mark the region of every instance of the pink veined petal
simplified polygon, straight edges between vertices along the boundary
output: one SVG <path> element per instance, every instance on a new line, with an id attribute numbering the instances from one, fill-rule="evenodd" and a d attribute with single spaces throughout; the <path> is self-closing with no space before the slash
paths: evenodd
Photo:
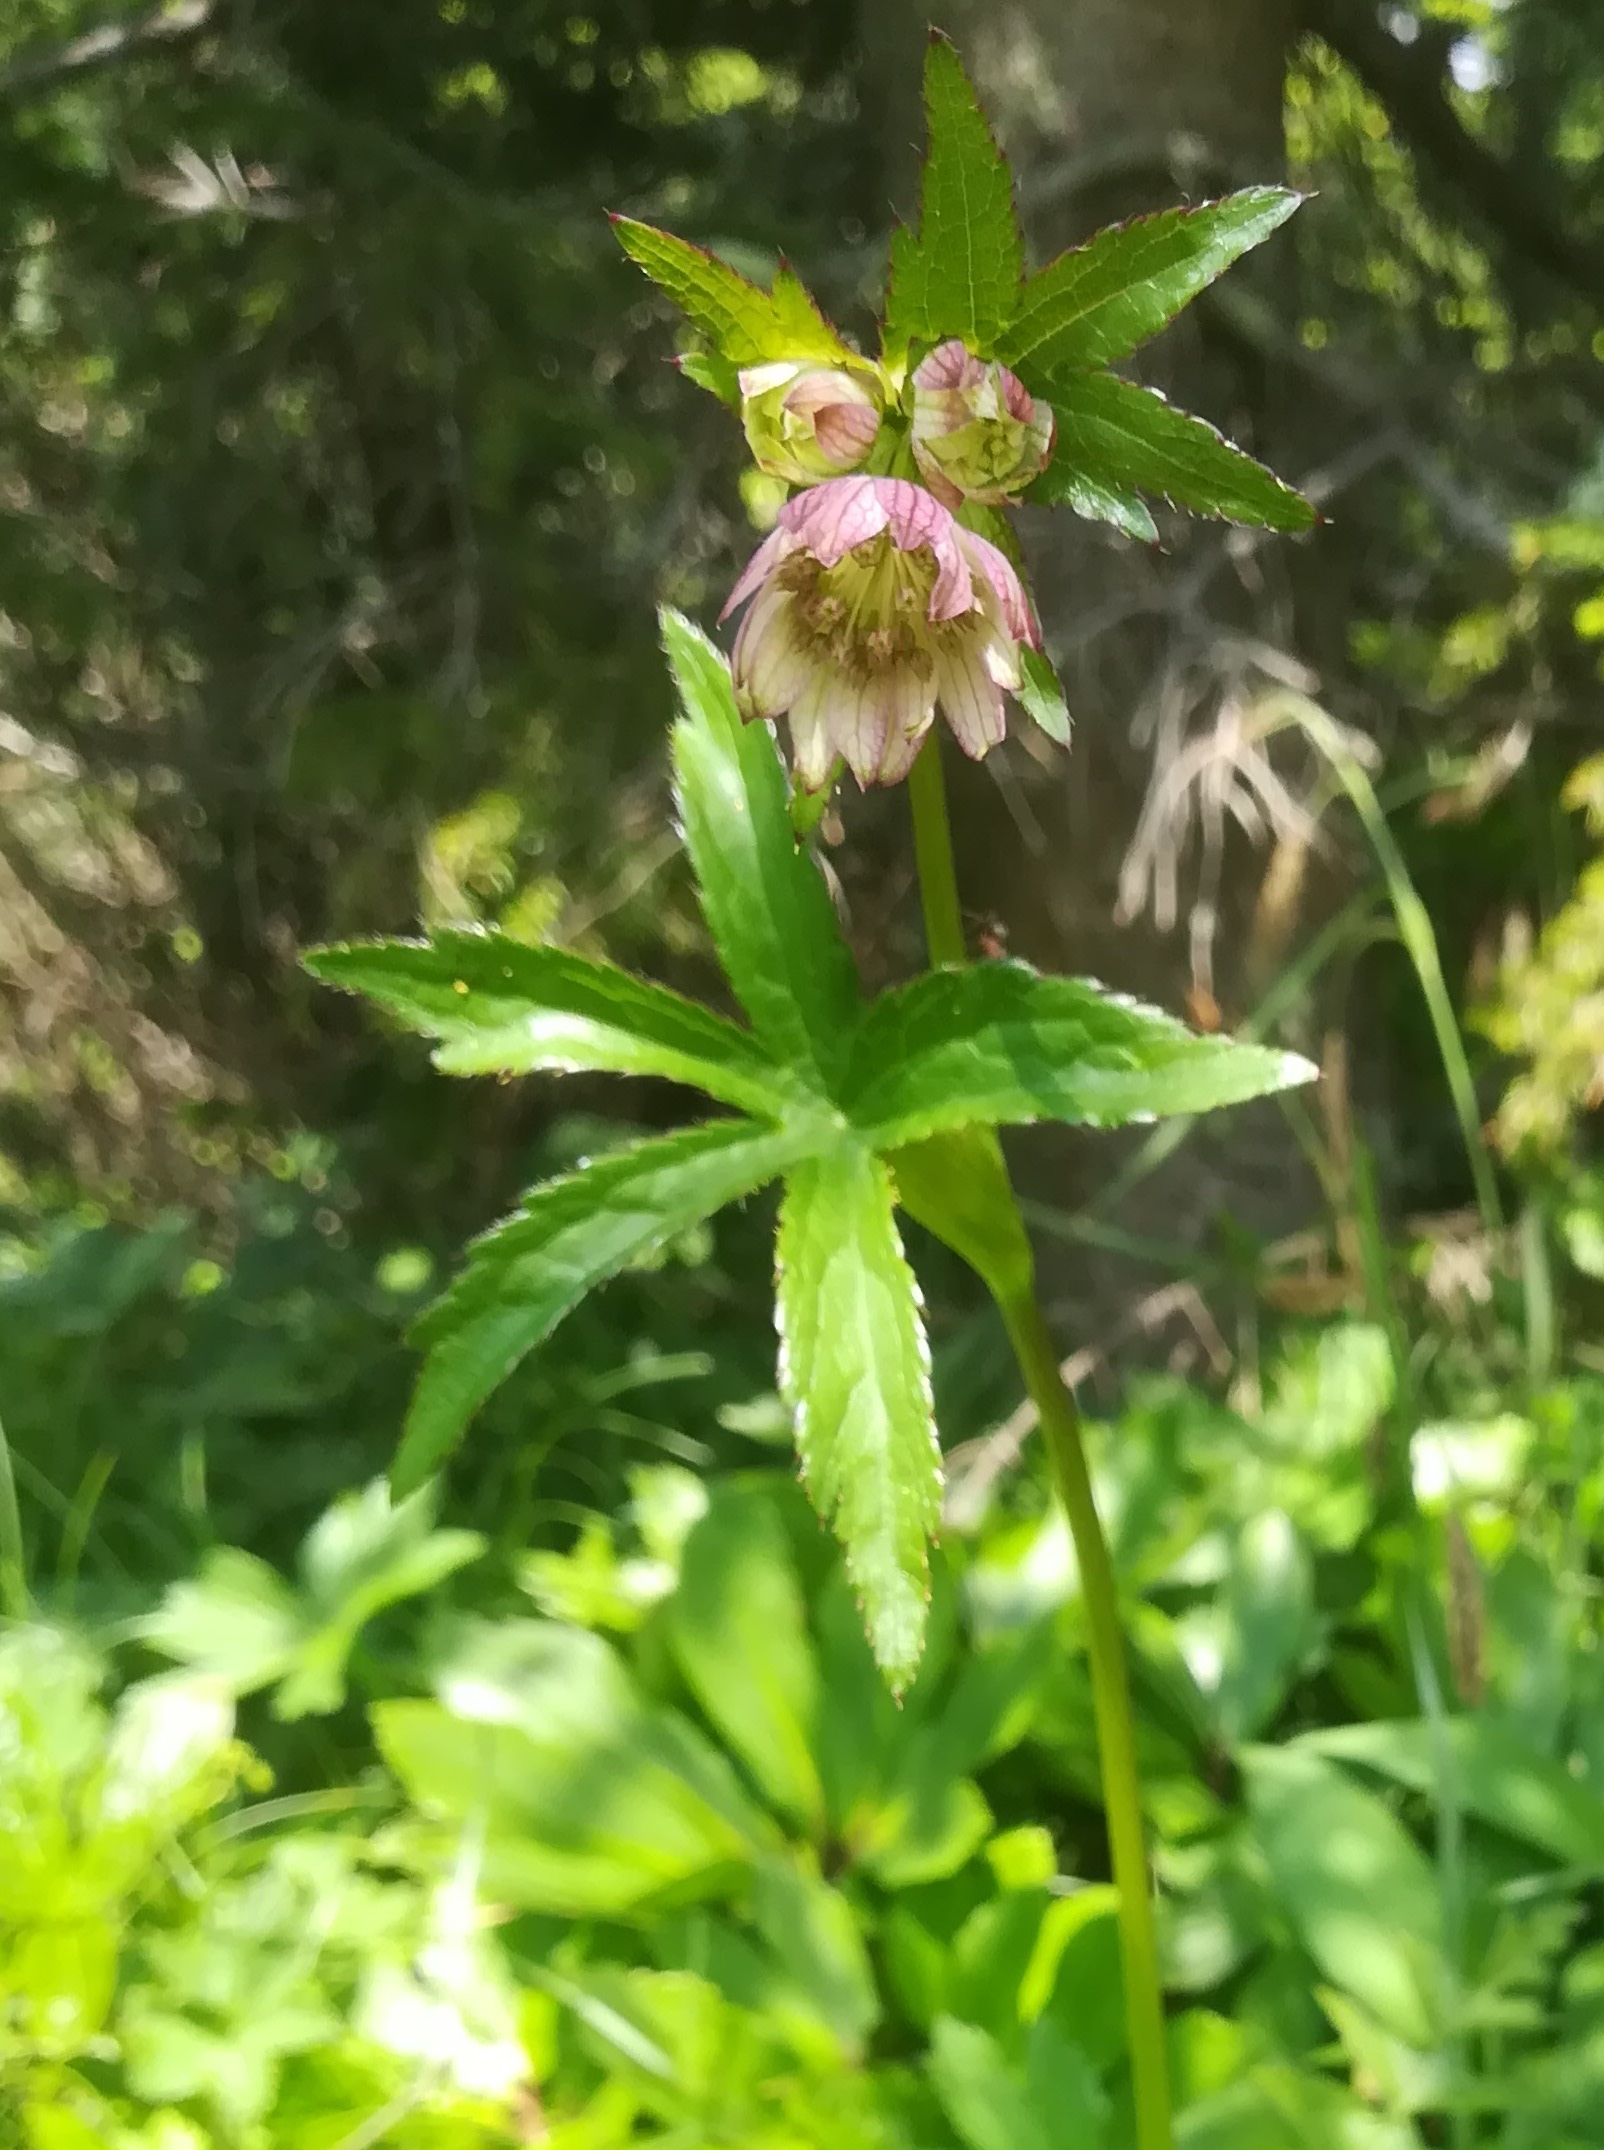
<path id="1" fill-rule="evenodd" d="M 877 411 L 875 399 L 861 382 L 839 369 L 815 368 L 802 371 L 784 402 L 788 410 L 806 416 L 815 416 L 827 408 L 839 405 Z"/>
<path id="2" fill-rule="evenodd" d="M 880 767 L 880 782 L 887 784 L 898 782 L 907 773 L 934 719 L 936 690 L 933 677 L 926 679 L 909 667 L 898 670 L 886 681 L 887 736 Z"/>
<path id="3" fill-rule="evenodd" d="M 977 377 L 982 368 L 960 339 L 949 339 L 928 354 L 915 371 L 913 383 L 916 390 L 958 390 Z"/>
<path id="4" fill-rule="evenodd" d="M 795 777 L 804 790 L 817 792 L 826 786 L 837 750 L 828 724 L 828 712 L 842 684 L 832 669 L 824 668 L 812 676 L 788 717 Z"/>
<path id="5" fill-rule="evenodd" d="M 999 367 L 999 376 L 1004 402 L 1009 415 L 1017 420 L 1029 423 L 1033 420 L 1036 410 L 1035 400 L 1015 373 L 1005 367 Z"/>
<path id="6" fill-rule="evenodd" d="M 781 511 L 778 526 L 826 567 L 834 566 L 848 553 L 886 530 L 891 515 L 879 489 L 893 482 L 861 475 L 831 479 L 799 493 Z"/>
<path id="7" fill-rule="evenodd" d="M 972 568 L 988 582 L 1000 605 L 1003 619 L 1014 640 L 1024 642 L 1034 649 L 1041 648 L 1040 630 L 1022 583 L 1011 563 L 1000 549 L 979 535 L 958 526 L 960 542 Z"/>
<path id="8" fill-rule="evenodd" d="M 721 621 L 725 619 L 756 590 L 790 552 L 796 549 L 796 541 L 785 525 L 783 511 L 780 523 L 762 542 L 754 553 L 728 596 L 719 616 Z"/>
<path id="9" fill-rule="evenodd" d="M 757 594 L 737 633 L 731 656 L 732 679 L 744 718 L 776 719 L 799 698 L 807 683 L 810 671 L 807 647 L 799 628 L 793 594 L 770 583 Z"/>
<path id="10" fill-rule="evenodd" d="M 943 649 L 938 660 L 937 686 L 941 707 L 962 750 L 973 759 L 981 760 L 990 748 L 1000 743 L 1006 735 L 1006 718 L 1002 693 L 989 676 L 978 650 L 970 643 Z"/>
<path id="11" fill-rule="evenodd" d="M 829 710 L 828 723 L 836 753 L 844 755 L 861 788 L 866 788 L 880 780 L 880 767 L 885 750 L 889 727 L 882 682 L 872 681 L 861 684 L 843 680 Z"/>
<path id="12" fill-rule="evenodd" d="M 879 415 L 871 406 L 848 403 L 832 403 L 818 410 L 814 423 L 815 439 L 825 455 L 844 466 L 860 460 L 873 446 L 879 430 Z"/>

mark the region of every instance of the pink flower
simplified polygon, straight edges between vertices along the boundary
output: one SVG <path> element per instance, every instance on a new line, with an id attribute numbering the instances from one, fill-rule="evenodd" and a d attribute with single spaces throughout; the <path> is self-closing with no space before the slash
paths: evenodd
<path id="1" fill-rule="evenodd" d="M 996 505 L 1026 487 L 1049 463 L 1056 427 L 1051 407 L 1037 402 L 1008 367 L 976 358 L 957 338 L 939 346 L 925 358 L 913 375 L 912 441 L 915 458 L 925 482 L 948 506 L 957 507 L 964 498 Z"/>
<path id="2" fill-rule="evenodd" d="M 926 490 L 906 480 L 862 475 L 831 480 L 794 496 L 732 590 L 724 615 L 752 600 L 734 642 L 732 669 L 738 703 L 746 719 L 788 719 L 797 779 L 806 791 L 826 786 L 838 755 L 846 760 L 861 786 L 895 782 L 907 774 L 939 706 L 964 751 L 978 759 L 1005 736 L 1004 691 L 1018 691 L 1023 679 L 1021 648 L 1040 649 L 1040 632 L 1019 577 L 999 548 L 965 528 Z"/>

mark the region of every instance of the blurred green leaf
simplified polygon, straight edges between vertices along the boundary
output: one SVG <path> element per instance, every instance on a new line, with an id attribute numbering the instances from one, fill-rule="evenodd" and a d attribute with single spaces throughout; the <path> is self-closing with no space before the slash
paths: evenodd
<path id="1" fill-rule="evenodd" d="M 1298 1747 L 1378 1773 L 1436 1801 L 1445 1771 L 1453 1801 L 1478 1819 L 1535 1848 L 1554 1861 L 1592 1873 L 1604 1872 L 1604 1800 L 1561 1765 L 1533 1748 L 1517 1729 L 1480 1714 L 1449 1717 L 1436 1727 L 1423 1720 L 1332 1726 L 1301 1735 Z"/>
<path id="2" fill-rule="evenodd" d="M 1440 2034 L 1442 1914 L 1436 1878 L 1428 1861 L 1388 1808 L 1332 1764 L 1307 1751 L 1255 1748 L 1240 1757 L 1252 1826 L 1279 1903 L 1303 1947 L 1330 1983 L 1358 2000 L 1385 2027 L 1416 2048 L 1430 2050 Z"/>
<path id="3" fill-rule="evenodd" d="M 818 1672 L 807 1633 L 806 1612 L 787 1535 L 770 1487 L 750 1480 L 718 1486 L 684 1548 L 680 1581 L 669 1609 L 669 1633 L 676 1660 L 705 1714 L 746 1765 L 768 1799 L 815 1839 L 823 1832 L 824 1795 L 811 1745 L 820 1700 Z"/>

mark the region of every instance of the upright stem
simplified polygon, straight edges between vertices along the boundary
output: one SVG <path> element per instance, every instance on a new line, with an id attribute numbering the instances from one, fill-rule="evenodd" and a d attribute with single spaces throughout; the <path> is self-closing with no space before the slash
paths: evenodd
<path id="1" fill-rule="evenodd" d="M 932 967 L 957 966 L 966 962 L 966 950 L 938 733 L 932 732 L 914 763 L 909 778 L 917 866 L 929 958 Z"/>
<path id="2" fill-rule="evenodd" d="M 1058 1358 L 1032 1282 L 1007 1288 L 989 1279 L 1028 1392 L 1034 1403 L 1076 1552 L 1087 1633 L 1103 1792 L 1118 1908 L 1138 2150 L 1172 2150 L 1173 2137 L 1158 1943 L 1144 1838 L 1133 1716 L 1114 1570 L 1095 1504 L 1076 1407 L 1060 1376 Z M 933 735 L 914 764 L 909 783 L 928 951 L 932 965 L 962 964 L 966 956 L 938 737 Z M 1019 1204 L 999 1160 L 994 1202 L 1017 1222 Z"/>

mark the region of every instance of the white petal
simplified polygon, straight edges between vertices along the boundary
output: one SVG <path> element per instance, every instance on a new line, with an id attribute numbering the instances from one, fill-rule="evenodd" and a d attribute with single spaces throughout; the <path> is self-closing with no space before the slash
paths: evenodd
<path id="1" fill-rule="evenodd" d="M 737 634 L 731 658 L 732 676 L 743 716 L 774 719 L 792 705 L 806 686 L 810 666 L 792 593 L 770 584 L 756 597 Z"/>
<path id="2" fill-rule="evenodd" d="M 797 780 L 804 790 L 817 791 L 825 787 L 837 753 L 826 719 L 837 683 L 834 673 L 824 670 L 814 674 L 788 715 L 794 767 Z"/>
<path id="3" fill-rule="evenodd" d="M 979 654 L 972 644 L 943 650 L 938 661 L 938 693 L 943 712 L 964 753 L 977 760 L 1006 736 L 1006 720 L 1002 693 L 988 675 Z"/>
<path id="4" fill-rule="evenodd" d="M 866 788 L 877 781 L 890 727 L 880 684 L 861 685 L 844 683 L 831 709 L 829 721 L 837 752 L 844 755 L 861 788 Z"/>

